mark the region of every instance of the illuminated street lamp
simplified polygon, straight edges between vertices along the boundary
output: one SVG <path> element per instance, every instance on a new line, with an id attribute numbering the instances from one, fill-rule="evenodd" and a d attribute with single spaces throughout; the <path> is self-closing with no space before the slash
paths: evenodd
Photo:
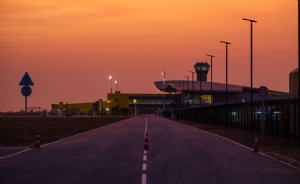
<path id="1" fill-rule="evenodd" d="M 111 95 L 112 93 L 112 81 L 113 77 L 111 76 L 109 76 L 109 78 L 111 81 Z"/>
<path id="2" fill-rule="evenodd" d="M 116 88 L 116 93 L 118 93 L 118 82 L 119 81 L 115 80 Z"/>
<path id="3" fill-rule="evenodd" d="M 253 133 L 253 109 L 252 105 L 253 99 L 253 73 L 252 56 L 253 56 L 252 51 L 252 24 L 253 22 L 257 22 L 256 20 L 252 20 L 244 18 L 242 19 L 250 22 L 250 80 L 251 96 L 251 100 L 250 104 L 251 114 L 250 112 L 251 119 L 250 117 L 251 122 L 250 127 L 251 125 L 251 133 Z"/>
<path id="4" fill-rule="evenodd" d="M 162 71 L 162 74 L 164 78 L 163 79 L 163 113 L 165 109 L 165 78 L 166 72 Z"/>
<path id="5" fill-rule="evenodd" d="M 212 123 L 212 98 L 213 94 L 212 91 L 212 79 L 213 65 L 212 58 L 216 56 L 205 54 L 208 56 L 210 56 L 211 60 L 211 67 L 210 65 L 211 69 L 211 97 L 210 101 L 211 105 L 211 113 L 210 111 L 211 115 L 211 125 Z"/>
<path id="6" fill-rule="evenodd" d="M 227 105 L 228 93 L 227 95 L 228 91 L 228 44 L 232 44 L 230 42 L 220 41 L 221 43 L 225 43 L 226 45 L 226 101 L 225 116 L 225 125 L 227 129 Z"/>

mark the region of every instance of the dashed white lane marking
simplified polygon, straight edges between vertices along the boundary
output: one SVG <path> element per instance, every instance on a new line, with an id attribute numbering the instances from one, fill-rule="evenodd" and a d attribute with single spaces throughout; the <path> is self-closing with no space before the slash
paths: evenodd
<path id="1" fill-rule="evenodd" d="M 148 124 L 147 120 L 147 116 L 146 115 L 146 119 L 145 132 L 145 136 L 147 132 L 147 124 Z"/>
<path id="2" fill-rule="evenodd" d="M 147 182 L 147 174 L 145 173 L 147 170 L 147 162 L 146 164 L 147 158 L 147 150 L 144 150 L 143 160 L 144 162 L 142 166 L 142 170 L 144 173 L 142 175 L 142 179 L 141 183 L 144 184 L 148 183 Z M 145 132 L 145 137 L 146 139 L 147 129 L 147 124 L 148 124 L 147 120 L 147 116 L 146 115 L 146 119 Z"/>
<path id="3" fill-rule="evenodd" d="M 147 164 L 145 163 L 143 163 L 142 170 L 145 171 L 147 170 Z"/>
<path id="4" fill-rule="evenodd" d="M 146 174 L 142 174 L 142 184 L 146 184 L 146 180 L 147 176 Z"/>

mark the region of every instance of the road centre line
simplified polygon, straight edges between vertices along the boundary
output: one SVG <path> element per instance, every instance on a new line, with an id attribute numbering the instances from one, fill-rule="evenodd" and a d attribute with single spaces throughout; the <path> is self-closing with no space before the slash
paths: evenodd
<path id="1" fill-rule="evenodd" d="M 142 184 L 146 184 L 146 180 L 147 176 L 146 174 L 142 174 Z"/>
<path id="2" fill-rule="evenodd" d="M 144 150 L 143 160 L 144 162 L 142 166 L 142 171 L 145 172 L 147 171 L 147 163 L 145 163 L 147 160 L 147 150 Z M 145 173 L 142 174 L 142 179 L 141 183 L 144 184 L 148 183 L 147 182 L 147 174 Z M 145 128 L 144 139 L 146 139 L 147 135 L 146 137 L 147 133 L 147 124 L 148 124 L 147 120 L 148 122 L 147 117 L 146 115 L 146 121 Z"/>
<path id="3" fill-rule="evenodd" d="M 143 163 L 142 170 L 145 171 L 147 170 L 147 164 L 145 163 Z"/>
<path id="4" fill-rule="evenodd" d="M 147 117 L 146 115 L 146 119 L 145 132 L 145 136 L 147 132 L 147 126 L 148 128 L 147 123 L 148 125 Z"/>

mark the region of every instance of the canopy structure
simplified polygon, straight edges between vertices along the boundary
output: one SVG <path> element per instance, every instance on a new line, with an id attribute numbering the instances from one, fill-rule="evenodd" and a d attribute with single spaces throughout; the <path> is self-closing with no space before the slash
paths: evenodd
<path id="1" fill-rule="evenodd" d="M 167 80 L 169 81 L 165 81 L 165 85 L 164 86 L 163 81 L 155 81 L 154 83 L 157 88 L 161 91 L 164 91 L 168 93 L 174 93 L 179 91 L 190 92 L 205 92 L 207 93 L 211 91 L 211 88 L 213 92 L 225 92 L 226 90 L 226 84 L 220 83 L 212 83 L 205 81 L 187 81 L 189 82 L 182 80 Z M 244 87 L 236 85 L 228 84 L 227 89 L 228 87 L 228 92 L 242 92 Z"/>

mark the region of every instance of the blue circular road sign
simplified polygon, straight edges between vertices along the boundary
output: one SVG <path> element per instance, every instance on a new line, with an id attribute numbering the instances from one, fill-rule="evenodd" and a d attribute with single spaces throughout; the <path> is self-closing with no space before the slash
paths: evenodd
<path id="1" fill-rule="evenodd" d="M 21 91 L 22 95 L 26 97 L 31 95 L 32 91 L 32 89 L 27 85 L 26 85 L 22 87 Z"/>

